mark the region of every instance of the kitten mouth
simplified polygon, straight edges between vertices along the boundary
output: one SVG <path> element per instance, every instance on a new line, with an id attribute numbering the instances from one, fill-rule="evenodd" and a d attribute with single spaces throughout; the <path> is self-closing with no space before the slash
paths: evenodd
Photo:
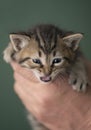
<path id="1" fill-rule="evenodd" d="M 51 77 L 49 76 L 43 76 L 45 77 L 40 77 L 40 80 L 44 82 L 48 82 L 51 81 Z"/>

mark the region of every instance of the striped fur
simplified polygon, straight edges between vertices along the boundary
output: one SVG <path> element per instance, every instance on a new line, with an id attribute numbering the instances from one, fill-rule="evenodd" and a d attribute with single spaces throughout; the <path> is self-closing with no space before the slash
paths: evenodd
<path id="1" fill-rule="evenodd" d="M 80 33 L 75 33 L 71 31 L 65 31 L 53 25 L 43 24 L 41 25 L 35 26 L 35 27 L 27 31 L 23 32 L 19 32 L 10 34 L 10 42 L 8 46 L 5 50 L 4 53 L 4 57 L 5 61 L 10 62 L 13 60 L 17 62 L 22 66 L 26 67 L 32 70 L 35 74 L 38 79 L 42 82 L 44 82 L 48 83 L 54 80 L 59 74 L 61 78 L 66 74 L 69 74 L 69 82 L 75 90 L 80 91 L 85 91 L 87 83 L 88 82 L 86 73 L 83 61 L 82 60 L 82 55 L 79 49 L 79 43 L 81 39 L 84 36 Z M 33 124 L 34 130 L 48 130 L 44 126 L 37 122 L 37 120 L 36 120 L 31 117 L 31 114 L 28 114 L 28 117 L 31 122 L 33 121 Z"/>

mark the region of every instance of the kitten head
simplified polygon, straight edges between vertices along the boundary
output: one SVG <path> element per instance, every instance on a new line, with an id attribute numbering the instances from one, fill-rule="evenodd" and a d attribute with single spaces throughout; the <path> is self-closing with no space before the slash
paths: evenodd
<path id="1" fill-rule="evenodd" d="M 44 82 L 48 82 L 54 80 L 57 75 L 58 77 L 58 74 L 64 74 L 72 65 L 75 61 L 77 56 L 77 52 L 81 38 L 84 36 L 80 33 L 75 33 L 77 34 L 62 31 L 57 28 L 53 26 L 49 26 L 43 25 L 44 26 L 39 26 L 35 28 L 31 31 L 27 33 L 23 34 L 22 33 L 18 34 L 10 34 L 10 39 L 15 53 L 13 55 L 13 59 L 15 59 L 19 64 L 32 70 L 40 81 Z"/>

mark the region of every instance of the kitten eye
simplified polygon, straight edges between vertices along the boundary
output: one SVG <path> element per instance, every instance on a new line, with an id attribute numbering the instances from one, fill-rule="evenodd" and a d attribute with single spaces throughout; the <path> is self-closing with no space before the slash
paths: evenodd
<path id="1" fill-rule="evenodd" d="M 61 62 L 63 60 L 60 58 L 55 58 L 52 63 L 52 64 L 56 64 Z"/>
<path id="2" fill-rule="evenodd" d="M 41 64 L 41 61 L 38 59 L 32 59 L 33 62 L 37 64 Z"/>

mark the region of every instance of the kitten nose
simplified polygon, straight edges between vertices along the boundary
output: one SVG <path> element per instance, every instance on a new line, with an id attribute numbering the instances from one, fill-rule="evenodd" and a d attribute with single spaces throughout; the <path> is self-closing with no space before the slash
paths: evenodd
<path id="1" fill-rule="evenodd" d="M 42 82 L 47 82 L 51 81 L 51 77 L 49 76 L 42 76 L 44 77 L 40 77 L 40 80 L 44 81 Z"/>

